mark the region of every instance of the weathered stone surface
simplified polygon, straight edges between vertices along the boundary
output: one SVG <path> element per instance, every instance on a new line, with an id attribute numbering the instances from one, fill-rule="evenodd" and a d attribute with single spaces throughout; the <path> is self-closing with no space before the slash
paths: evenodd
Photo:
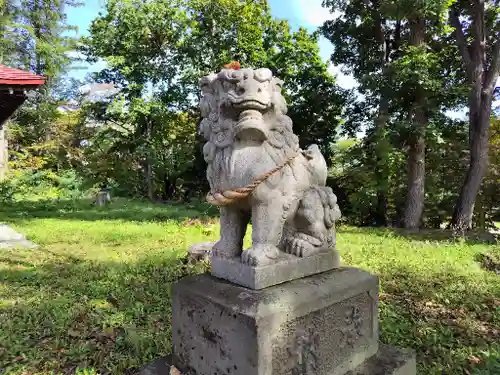
<path id="1" fill-rule="evenodd" d="M 232 259 L 212 257 L 211 264 L 211 273 L 213 276 L 227 280 L 239 285 L 254 289 L 261 289 L 303 277 L 309 276 L 331 270 L 340 267 L 340 257 L 337 251 L 328 250 L 305 258 L 296 257 L 288 254 L 281 254 L 276 263 L 267 266 L 253 267 L 240 262 L 239 258 Z"/>
<path id="2" fill-rule="evenodd" d="M 387 345 L 379 344 L 379 349 L 377 353 L 363 362 L 353 370 L 348 371 L 345 375 L 416 375 L 416 362 L 415 355 L 412 351 L 400 349 Z M 139 375 L 170 375 L 170 370 L 172 362 L 171 356 L 165 356 L 157 359 L 146 366 L 139 372 Z"/>
<path id="3" fill-rule="evenodd" d="M 172 362 L 171 356 L 167 356 L 156 359 L 152 362 L 144 367 L 139 371 L 139 375 L 169 375 Z"/>
<path id="4" fill-rule="evenodd" d="M 378 351 L 378 282 L 376 277 L 360 270 L 351 268 L 343 268 L 259 290 L 253 290 L 232 284 L 208 275 L 202 275 L 185 278 L 173 287 L 173 363 L 183 373 L 189 375 L 227 375 L 234 374 L 257 375 L 340 375 L 355 368 Z"/>
<path id="5" fill-rule="evenodd" d="M 214 245 L 214 242 L 205 242 L 201 243 L 193 244 L 188 250 L 188 254 L 190 259 L 194 261 L 200 261 L 202 260 L 209 261 L 212 253 L 212 249 Z"/>
<path id="6" fill-rule="evenodd" d="M 106 206 L 107 204 L 111 203 L 111 196 L 109 191 L 107 190 L 102 190 L 97 193 L 94 203 L 95 201 L 95 205 L 102 207 L 102 206 Z"/>
<path id="7" fill-rule="evenodd" d="M 353 370 L 348 372 L 346 375 L 416 375 L 416 361 L 415 354 L 408 350 L 399 349 L 392 346 L 380 344 L 378 353 L 364 362 Z"/>
<path id="8" fill-rule="evenodd" d="M 292 120 L 286 115 L 287 105 L 281 93 L 281 81 L 268 69 L 239 69 L 228 69 L 203 77 L 200 82 L 203 97 L 200 102 L 201 117 L 200 130 L 206 141 L 203 151 L 207 167 L 207 177 L 211 190 L 207 197 L 208 202 L 221 206 L 221 239 L 214 245 L 213 254 L 219 258 L 238 259 L 248 265 L 258 267 L 275 264 L 281 253 L 287 253 L 294 257 L 309 257 L 323 251 L 335 249 L 335 221 L 341 217 L 336 197 L 331 188 L 326 186 L 327 170 L 326 162 L 317 145 L 312 145 L 306 150 L 299 149 L 299 139 L 293 132 Z M 247 251 L 242 251 L 243 240 L 250 218 L 252 222 L 252 247 Z"/>
<path id="9" fill-rule="evenodd" d="M 17 232 L 6 224 L 0 224 L 0 248 L 14 248 L 18 247 L 27 248 L 35 248 L 39 246 L 30 241 L 23 235 Z"/>

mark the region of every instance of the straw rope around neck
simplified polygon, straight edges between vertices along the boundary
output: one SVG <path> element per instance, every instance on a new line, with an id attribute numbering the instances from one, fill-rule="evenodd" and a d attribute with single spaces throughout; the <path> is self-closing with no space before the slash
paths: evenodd
<path id="1" fill-rule="evenodd" d="M 225 206 L 233 204 L 236 202 L 248 197 L 257 186 L 258 186 L 268 178 L 275 173 L 279 171 L 289 164 L 297 157 L 298 153 L 297 153 L 286 159 L 284 163 L 267 172 L 249 184 L 244 187 L 227 190 L 220 192 L 208 192 L 206 199 L 209 204 L 220 206 Z"/>

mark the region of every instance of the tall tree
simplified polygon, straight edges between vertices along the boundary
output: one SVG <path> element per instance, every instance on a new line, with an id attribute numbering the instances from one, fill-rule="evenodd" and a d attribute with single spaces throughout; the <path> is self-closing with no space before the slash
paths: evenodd
<path id="1" fill-rule="evenodd" d="M 338 12 L 342 13 L 342 17 L 326 21 L 320 30 L 323 35 L 333 43 L 336 52 L 330 57 L 333 63 L 344 67 L 345 71 L 353 75 L 360 84 L 358 89 L 367 99 L 372 111 L 375 115 L 371 117 L 372 127 L 366 131 L 368 135 L 364 141 L 365 147 L 371 150 L 371 157 L 374 161 L 373 169 L 376 182 L 376 192 L 377 200 L 374 215 L 374 224 L 385 226 L 387 222 L 388 186 L 389 175 L 388 164 L 388 155 L 390 146 L 387 140 L 387 126 L 390 119 L 389 113 L 392 94 L 390 64 L 397 55 L 401 37 L 401 22 L 390 23 L 380 0 L 366 1 L 355 1 L 323 0 L 323 6 L 330 9 L 331 13 Z"/>
<path id="2" fill-rule="evenodd" d="M 365 101 L 364 110 L 371 109 L 372 116 L 368 119 L 369 127 L 364 141 L 365 149 L 373 151 L 365 154 L 367 164 L 373 165 L 373 176 L 376 185 L 375 224 L 386 225 L 390 180 L 390 156 L 402 145 L 407 151 L 407 190 L 403 209 L 396 207 L 400 214 L 399 222 L 408 229 L 420 227 L 424 207 L 425 189 L 425 142 L 426 128 L 431 116 L 435 116 L 445 108 L 455 104 L 451 97 L 454 90 L 447 92 L 444 87 L 448 88 L 445 66 L 440 60 L 448 62 L 449 58 L 441 59 L 449 52 L 441 38 L 443 32 L 442 21 L 447 9 L 447 2 L 442 0 L 409 2 L 404 0 L 345 1 L 325 0 L 322 5 L 341 13 L 340 17 L 326 22 L 321 29 L 323 33 L 336 47 L 331 61 L 345 67 L 360 83 L 359 90 Z M 367 124 L 366 118 L 353 117 L 349 122 Z M 406 138 L 399 143 L 402 134 Z"/>
<path id="3" fill-rule="evenodd" d="M 17 123 L 22 122 L 22 133 L 26 137 L 16 139 L 24 145 L 49 140 L 51 123 L 57 115 L 58 100 L 54 97 L 53 92 L 58 80 L 68 69 L 72 61 L 70 54 L 76 47 L 76 39 L 66 33 L 77 28 L 67 24 L 67 17 L 66 13 L 67 7 L 82 5 L 72 0 L 20 0 L 18 10 L 15 15 L 14 19 L 17 49 L 9 58 L 10 64 L 14 66 L 46 77 L 46 83 L 32 96 L 28 100 L 18 113 L 18 119 Z"/>
<path id="4" fill-rule="evenodd" d="M 286 96 L 291 108 L 290 113 L 297 133 L 306 135 L 305 143 L 318 142 L 323 151 L 328 153 L 343 112 L 343 104 L 348 94 L 337 86 L 333 77 L 328 73 L 327 66 L 320 58 L 317 33 L 310 34 L 304 28 L 292 33 L 287 22 L 273 19 L 266 0 L 154 0 L 146 2 L 139 0 L 118 1 L 112 0 L 107 2 L 105 13 L 94 21 L 90 28 L 90 36 L 84 40 L 83 50 L 90 59 L 102 58 L 108 62 L 109 68 L 100 75 L 103 80 L 122 86 L 128 101 L 140 99 L 148 89 L 155 100 L 159 100 L 171 112 L 179 111 L 185 113 L 190 120 L 196 112 L 199 76 L 221 69 L 223 65 L 233 60 L 239 61 L 242 66 L 267 66 L 285 82 Z M 151 134 L 162 135 L 161 123 L 154 123 L 161 128 L 151 129 Z M 153 169 L 153 175 L 162 175 L 159 163 Z M 193 168 L 193 171 L 200 171 L 206 168 Z"/>
<path id="5" fill-rule="evenodd" d="M 403 226 L 408 229 L 417 229 L 421 224 L 425 198 L 426 136 L 426 131 L 430 118 L 438 112 L 443 103 L 436 99 L 441 96 L 443 77 L 440 73 L 442 60 L 439 55 L 446 47 L 441 43 L 431 44 L 432 40 L 440 39 L 443 34 L 443 19 L 447 12 L 448 6 L 448 1 L 437 0 L 431 1 L 417 1 L 409 4 L 404 0 L 400 4 L 402 9 L 408 9 L 403 13 L 408 25 L 408 45 L 403 54 L 401 60 L 397 65 L 399 72 L 407 70 L 402 76 L 406 81 L 404 85 L 409 105 L 407 112 L 410 127 L 408 136 L 407 177 L 407 189 L 406 200 L 402 220 Z M 450 99 L 451 95 L 446 98 Z"/>
<path id="6" fill-rule="evenodd" d="M 16 48 L 16 40 L 14 28 L 14 20 L 19 12 L 19 8 L 15 1 L 11 0 L 0 0 L 0 64 L 9 64 L 11 56 L 13 55 Z"/>
<path id="7" fill-rule="evenodd" d="M 425 107 L 426 95 L 422 85 L 417 84 L 414 95 L 414 103 L 409 113 L 409 118 L 413 125 L 410 133 L 408 157 L 408 189 L 403 218 L 403 224 L 406 229 L 414 229 L 419 227 L 424 207 L 425 189 L 425 130 L 428 120 Z M 425 42 L 426 33 L 424 16 L 420 10 L 415 10 L 409 18 L 409 27 L 410 31 L 409 44 L 421 53 Z"/>
<path id="8" fill-rule="evenodd" d="M 469 87 L 468 105 L 469 109 L 469 141 L 470 157 L 469 166 L 452 217 L 451 226 L 456 229 L 462 231 L 471 227 L 475 201 L 487 170 L 488 160 L 488 145 L 491 113 L 494 91 L 500 72 L 500 7 L 497 1 L 472 0 L 470 1 L 460 1 L 450 9 L 450 22 L 453 28 L 456 44 L 460 52 Z"/>

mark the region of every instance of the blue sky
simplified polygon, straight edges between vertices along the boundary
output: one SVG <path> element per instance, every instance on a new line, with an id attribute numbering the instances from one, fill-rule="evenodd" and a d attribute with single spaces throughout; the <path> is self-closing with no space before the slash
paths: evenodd
<path id="1" fill-rule="evenodd" d="M 276 18 L 287 19 L 293 28 L 297 28 L 302 25 L 312 31 L 332 16 L 329 11 L 321 7 L 322 0 L 269 0 L 272 12 Z M 85 0 L 85 7 L 74 8 L 68 9 L 68 22 L 73 25 L 77 25 L 79 29 L 78 35 L 84 35 L 88 34 L 87 29 L 91 22 L 103 8 L 104 0 Z M 69 74 L 76 78 L 83 78 L 87 72 L 101 70 L 104 66 L 103 62 L 90 66 L 83 64 L 77 64 L 82 67 L 85 66 L 85 69 L 75 69 Z M 338 68 L 332 66 L 330 69 L 332 73 L 338 76 L 338 84 L 349 89 L 355 85 L 355 81 L 351 78 L 340 73 Z M 319 43 L 322 58 L 327 61 L 333 50 L 333 47 L 327 39 L 321 38 Z"/>

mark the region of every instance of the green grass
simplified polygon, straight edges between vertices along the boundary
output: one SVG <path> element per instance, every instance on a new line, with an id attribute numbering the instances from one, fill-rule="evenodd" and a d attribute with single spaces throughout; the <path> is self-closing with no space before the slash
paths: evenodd
<path id="1" fill-rule="evenodd" d="M 204 206 L 153 205 L 146 203 L 121 200 L 102 210 L 91 206 L 89 202 L 26 203 L 2 208 L 0 218 L 42 246 L 37 250 L 0 250 L 0 367 L 7 374 L 133 374 L 137 368 L 170 351 L 170 285 L 187 273 L 201 272 L 204 268 L 186 269 L 181 260 L 190 244 L 217 239 L 218 232 L 215 211 Z M 497 246 L 472 241 L 452 242 L 429 235 L 406 237 L 389 230 L 361 229 L 341 226 L 338 235 L 338 247 L 346 263 L 369 270 L 380 276 L 381 286 L 380 310 L 381 341 L 415 349 L 418 354 L 418 375 L 465 374 L 500 374 L 500 276 L 481 268 L 476 260 L 479 254 L 497 252 Z"/>

